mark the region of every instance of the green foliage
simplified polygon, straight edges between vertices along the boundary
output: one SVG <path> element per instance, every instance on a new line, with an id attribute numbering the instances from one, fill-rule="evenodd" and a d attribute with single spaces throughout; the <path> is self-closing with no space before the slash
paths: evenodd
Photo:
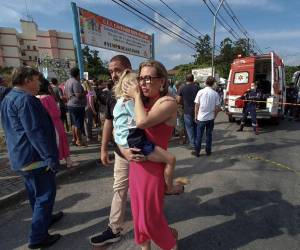
<path id="1" fill-rule="evenodd" d="M 207 33 L 203 38 L 201 37 L 199 37 L 199 42 L 196 43 L 196 54 L 192 56 L 196 58 L 195 59 L 194 64 L 198 65 L 209 64 L 211 60 L 212 53 L 211 40 L 210 36 Z"/>
<path id="2" fill-rule="evenodd" d="M 234 59 L 239 55 L 244 56 L 248 56 L 254 52 L 250 45 L 249 41 L 246 39 L 240 39 L 234 42 L 229 38 L 225 38 L 220 44 L 220 49 L 219 53 L 215 58 L 215 62 L 216 72 L 218 72 L 221 77 L 227 78 L 230 70 L 230 66 Z M 192 56 L 196 58 L 194 64 L 198 66 L 198 68 L 203 68 L 211 66 L 211 55 L 212 53 L 211 40 L 210 36 L 206 34 L 203 38 L 199 37 L 199 42 L 196 43 L 196 54 Z"/>
<path id="3" fill-rule="evenodd" d="M 82 49 L 84 64 L 84 71 L 88 72 L 89 74 L 89 78 L 94 79 L 99 79 L 100 77 L 100 75 L 105 75 L 109 76 L 109 74 L 108 70 L 105 66 L 105 65 L 100 58 L 98 54 L 99 54 L 99 51 L 95 50 L 89 50 L 91 49 L 87 46 L 86 46 Z"/>
<path id="4" fill-rule="evenodd" d="M 189 64 L 185 64 L 176 66 L 174 69 L 174 70 L 178 70 L 177 71 L 175 76 L 176 80 L 181 80 L 181 81 L 185 80 L 186 75 L 190 73 L 191 73 L 192 69 L 199 68 L 199 66 L 191 63 Z"/>
<path id="5" fill-rule="evenodd" d="M 300 65 L 296 66 L 285 66 L 286 82 L 287 85 L 290 85 L 292 82 L 292 77 L 293 75 L 296 71 L 300 71 Z"/>
<path id="6" fill-rule="evenodd" d="M 13 69 L 13 67 L 0 67 L 0 75 L 4 76 L 5 75 L 10 75 L 12 73 Z"/>
<path id="7" fill-rule="evenodd" d="M 243 56 L 241 57 L 248 56 L 255 53 L 248 39 L 240 39 L 234 42 L 230 38 L 226 37 L 220 44 L 220 50 L 217 54 L 215 58 L 215 62 L 216 72 L 219 73 L 220 77 L 227 78 L 230 70 L 231 64 L 235 58 L 239 55 Z M 194 63 L 179 65 L 172 69 L 177 70 L 176 77 L 177 80 L 184 80 L 187 73 L 191 73 L 191 70 L 197 68 L 202 68 L 211 67 L 211 56 L 212 52 L 211 45 L 211 40 L 210 36 L 206 34 L 205 36 L 199 38 L 199 42 L 196 43 L 196 54 L 192 56 L 195 58 Z M 286 78 L 286 83 L 288 84 L 292 81 L 292 77 L 295 71 L 300 71 L 300 65 L 298 66 L 285 66 Z"/>
<path id="8" fill-rule="evenodd" d="M 254 52 L 250 45 L 250 43 L 248 39 L 240 38 L 242 39 L 237 40 L 234 44 L 234 46 L 233 51 L 235 56 L 240 55 L 243 57 L 248 56 L 251 54 L 255 53 Z"/>
<path id="9" fill-rule="evenodd" d="M 227 78 L 229 74 L 230 68 L 230 66 L 233 61 L 235 57 L 235 45 L 231 39 L 229 38 L 225 38 L 220 44 L 221 49 L 220 50 L 220 54 L 217 56 L 216 57 L 215 62 L 216 72 L 218 72 L 220 76 L 220 77 Z"/>

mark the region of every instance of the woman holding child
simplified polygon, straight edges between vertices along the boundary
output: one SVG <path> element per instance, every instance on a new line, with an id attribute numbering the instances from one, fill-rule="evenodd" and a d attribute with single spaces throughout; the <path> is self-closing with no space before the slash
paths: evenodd
<path id="1" fill-rule="evenodd" d="M 131 197 L 131 207 L 133 216 L 135 240 L 144 250 L 149 250 L 151 246 L 151 240 L 162 249 L 167 250 L 176 249 L 177 230 L 169 228 L 163 209 L 166 189 L 165 176 L 165 164 L 153 161 L 138 161 L 141 155 L 137 153 L 134 157 L 136 161 L 131 161 L 129 173 L 129 185 Z M 167 78 L 167 72 L 165 68 L 160 62 L 154 61 L 149 61 L 141 64 L 139 68 L 139 73 L 137 79 L 137 84 L 130 82 L 123 83 L 123 89 L 126 95 L 134 100 L 134 110 L 136 127 L 143 130 L 147 139 L 157 147 L 166 150 L 176 122 L 177 106 L 175 99 L 171 97 L 167 96 L 168 91 Z M 183 187 L 179 185 L 174 185 L 171 191 L 178 194 L 183 192 Z"/>

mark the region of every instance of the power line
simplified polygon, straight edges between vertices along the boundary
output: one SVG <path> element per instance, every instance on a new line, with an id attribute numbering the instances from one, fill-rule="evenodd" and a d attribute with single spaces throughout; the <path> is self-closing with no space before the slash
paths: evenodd
<path id="1" fill-rule="evenodd" d="M 148 4 L 147 5 L 144 1 L 140 0 L 135 0 L 141 3 L 145 6 L 150 9 L 155 13 L 161 17 L 165 20 L 166 20 L 173 25 L 177 27 L 177 31 L 179 28 L 179 32 L 183 32 L 182 31 L 186 33 L 191 37 L 197 41 L 198 41 L 199 38 L 195 35 L 191 33 L 190 32 L 183 29 L 183 27 L 181 27 L 171 20 L 169 18 L 165 17 L 161 14 Z"/>
<path id="2" fill-rule="evenodd" d="M 161 31 L 161 32 L 182 43 L 188 47 L 193 49 L 194 51 L 195 49 L 197 44 L 189 40 L 188 41 L 186 37 L 183 36 L 187 33 L 184 29 L 177 25 L 177 30 L 179 29 L 180 33 L 181 32 L 185 34 L 177 34 L 179 33 L 172 31 L 173 27 L 166 27 L 170 24 L 163 24 L 150 17 L 142 12 L 136 8 L 137 7 L 137 3 L 132 0 L 131 0 L 131 4 L 122 0 L 111 0 L 131 13 L 138 17 L 152 26 L 156 28 Z M 134 0 L 139 2 L 139 6 L 141 4 L 145 5 L 146 4 L 139 0 Z M 152 8 L 150 8 L 153 12 L 154 13 L 158 14 L 159 13 Z M 163 18 L 166 19 L 171 22 L 169 23 L 175 23 L 167 18 Z M 220 50 L 216 48 L 216 51 L 220 52 Z M 199 42 L 198 37 L 194 37 L 197 38 L 197 42 Z M 136 7 L 132 6 L 133 3 Z"/>
<path id="3" fill-rule="evenodd" d="M 262 52 L 257 43 L 255 40 L 250 38 L 247 31 L 242 25 L 236 16 L 233 12 L 229 5 L 226 1 L 224 1 L 225 5 L 223 5 L 226 12 L 231 18 L 234 22 L 243 35 L 245 36 L 248 41 L 252 40 L 253 42 L 253 48 L 257 48 L 256 49 L 260 54 L 262 54 Z M 231 25 L 227 24 L 229 23 L 225 21 L 224 17 L 220 14 L 219 13 L 220 19 L 217 16 L 216 18 L 221 25 L 236 39 L 242 39 L 235 30 L 236 29 L 233 29 Z M 213 11 L 206 1 L 207 0 L 203 0 L 203 1 L 212 14 L 214 15 L 214 13 Z M 216 10 L 216 6 L 213 4 L 211 0 L 208 0 L 214 9 Z M 227 28 L 225 27 L 226 24 Z M 227 5 L 227 9 L 226 7 Z M 230 11 L 229 9 L 230 7 Z M 229 30 L 228 28 L 229 26 Z"/>
<path id="4" fill-rule="evenodd" d="M 259 47 L 256 41 L 255 40 L 250 38 L 249 35 L 249 34 L 245 28 L 241 23 L 237 16 L 235 14 L 230 6 L 227 2 L 225 2 L 224 9 L 226 12 L 230 17 L 233 21 L 237 27 L 246 38 L 253 41 L 253 45 L 260 54 L 262 54 L 262 50 Z"/>
<path id="5" fill-rule="evenodd" d="M 158 29 L 165 34 L 166 34 L 172 38 L 174 38 L 180 42 L 193 49 L 195 49 L 196 44 L 193 43 L 189 41 L 183 37 L 176 33 L 172 31 L 166 27 L 160 24 L 156 21 L 153 19 L 142 13 L 138 10 L 130 5 L 131 4 L 126 3 L 122 0 L 118 0 L 120 1 L 118 3 L 117 0 L 112 0 L 112 1 L 133 14 L 149 24 L 154 27 Z M 179 41 L 178 39 L 179 37 Z"/>
<path id="6" fill-rule="evenodd" d="M 217 20 L 221 25 L 222 26 L 226 29 L 229 33 L 230 34 L 234 37 L 234 39 L 238 40 L 239 38 L 235 33 L 234 35 L 233 30 L 229 25 L 229 28 L 225 26 L 218 16 L 216 18 Z M 213 15 L 215 15 L 214 11 L 212 9 L 208 4 L 206 1 L 207 0 L 203 0 L 203 1 L 209 10 L 212 14 Z M 213 5 L 213 6 L 215 9 L 217 8 Z"/>
<path id="7" fill-rule="evenodd" d="M 217 20 L 220 22 L 219 18 L 220 19 L 221 19 L 223 23 L 222 27 L 223 26 L 225 29 L 224 25 L 226 25 L 228 29 L 225 30 L 229 31 L 232 36 L 234 32 L 234 37 L 238 39 L 241 38 L 238 34 L 225 19 L 221 14 L 220 12 L 217 17 Z M 217 6 L 214 5 L 211 0 L 209 0 L 210 3 L 214 9 L 216 12 L 217 10 Z M 214 15 L 215 12 L 212 14 Z"/>
<path id="8" fill-rule="evenodd" d="M 191 28 L 199 34 L 201 35 L 199 36 L 204 36 L 204 34 L 200 32 L 196 29 L 187 21 L 180 15 L 175 11 L 167 4 L 162 0 L 159 1 L 166 6 L 169 10 L 182 20 Z"/>
<path id="9" fill-rule="evenodd" d="M 185 18 L 184 18 L 174 10 L 166 3 L 162 0 L 159 1 L 164 5 L 173 13 L 182 20 L 191 28 L 202 36 L 204 37 L 205 35 L 194 28 L 191 24 L 187 22 Z M 215 48 L 216 50 L 216 51 L 220 52 L 221 47 L 218 45 L 214 46 L 219 48 Z M 199 42 L 199 38 L 197 38 L 197 42 Z M 184 30 L 182 30 L 185 32 L 188 32 Z"/>

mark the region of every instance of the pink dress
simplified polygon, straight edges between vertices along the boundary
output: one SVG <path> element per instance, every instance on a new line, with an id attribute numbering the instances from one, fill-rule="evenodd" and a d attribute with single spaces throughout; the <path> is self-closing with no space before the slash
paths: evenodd
<path id="1" fill-rule="evenodd" d="M 165 190 L 164 171 L 164 164 L 156 163 L 147 161 L 145 162 L 131 162 L 129 170 L 129 183 L 131 203 L 131 207 L 134 225 L 134 229 L 135 241 L 137 244 L 141 244 L 149 240 L 151 240 L 163 250 L 169 250 L 175 247 L 176 241 L 172 234 L 165 217 L 163 209 L 164 207 L 164 194 Z M 160 124 L 145 130 L 148 139 L 154 143 L 154 144 L 166 149 L 174 128 L 165 124 Z"/>
<path id="2" fill-rule="evenodd" d="M 59 159 L 61 160 L 70 156 L 70 153 L 69 146 L 66 133 L 64 127 L 63 123 L 61 120 L 60 116 L 61 114 L 57 104 L 53 96 L 49 95 L 40 95 L 42 96 L 38 96 L 42 104 L 47 111 L 50 116 L 55 128 L 59 138 L 58 145 L 59 155 Z"/>

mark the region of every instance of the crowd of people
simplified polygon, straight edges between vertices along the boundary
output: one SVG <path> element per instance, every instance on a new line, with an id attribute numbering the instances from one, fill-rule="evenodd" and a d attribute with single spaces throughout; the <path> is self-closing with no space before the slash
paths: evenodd
<path id="1" fill-rule="evenodd" d="M 205 151 L 207 156 L 212 154 L 212 138 L 215 118 L 221 110 L 222 101 L 219 93 L 214 90 L 215 80 L 212 76 L 207 78 L 205 88 L 200 89 L 192 74 L 187 74 L 185 82 L 169 82 L 166 68 L 161 62 L 149 60 L 140 64 L 138 73 L 133 73 L 130 60 L 125 55 L 115 55 L 107 65 L 112 80 L 103 83 L 80 80 L 79 68 L 72 68 L 70 72 L 71 77 L 62 85 L 54 78 L 50 82 L 33 68 L 25 66 L 15 70 L 12 77 L 12 88 L 1 87 L 1 120 L 5 134 L 11 169 L 23 176 L 33 214 L 28 246 L 31 250 L 54 244 L 62 235 L 48 233 L 49 228 L 63 217 L 63 212 L 53 213 L 56 191 L 55 176 L 60 166 L 60 160 L 65 160 L 68 168 L 76 167 L 79 163 L 71 159 L 68 140 L 66 132 L 71 128 L 73 144 L 80 147 L 85 146 L 93 139 L 93 126 L 101 126 L 101 141 L 100 158 L 104 167 L 114 163 L 114 175 L 113 194 L 108 226 L 104 231 L 91 237 L 90 242 L 94 247 L 119 241 L 123 227 L 128 189 L 130 189 L 130 198 L 133 221 L 135 242 L 144 250 L 150 249 L 152 241 L 163 250 L 177 249 L 178 233 L 175 228 L 169 227 L 163 207 L 165 195 L 182 195 L 186 183 L 174 180 L 173 176 L 176 169 L 176 157 L 168 152 L 168 144 L 174 133 L 178 135 L 180 144 L 188 143 L 187 147 L 195 157 L 200 157 L 202 148 L 202 140 L 204 133 L 206 138 Z M 109 156 L 108 147 L 110 142 L 114 143 L 114 162 Z"/>
<path id="2" fill-rule="evenodd" d="M 1 118 L 6 139 L 7 147 L 12 169 L 23 176 L 33 214 L 28 247 L 34 249 L 54 244 L 62 235 L 48 233 L 48 228 L 63 217 L 63 212 L 53 213 L 56 190 L 55 177 L 60 165 L 60 160 L 65 160 L 68 168 L 78 166 L 77 162 L 71 160 L 66 130 L 72 129 L 72 144 L 84 147 L 92 138 L 93 122 L 100 125 L 103 112 L 104 118 L 101 147 L 101 160 L 104 166 L 111 163 L 108 153 L 108 144 L 113 133 L 115 149 L 113 196 L 108 226 L 105 231 L 90 238 L 91 244 L 96 246 L 119 240 L 123 225 L 128 188 L 131 190 L 131 204 L 136 242 L 143 249 L 150 249 L 151 240 L 163 249 L 176 249 L 178 233 L 175 229 L 169 227 L 163 211 L 164 195 L 180 195 L 184 190 L 184 184 L 173 182 L 176 158 L 167 151 L 168 143 L 174 132 L 175 126 L 183 144 L 187 133 L 190 147 L 199 156 L 204 128 L 210 141 L 213 127 L 213 121 L 219 109 L 219 100 L 217 93 L 211 88 L 215 81 L 211 77 L 207 83 L 206 92 L 200 93 L 198 85 L 194 83 L 193 75 L 189 74 L 184 84 L 177 83 L 169 86 L 167 71 L 161 63 L 156 61 L 148 61 L 140 65 L 138 74 L 131 72 L 131 63 L 127 57 L 119 55 L 112 58 L 109 64 L 109 71 L 112 79 L 104 88 L 96 84 L 93 88 L 88 81 L 80 81 L 78 68 L 71 69 L 71 78 L 59 87 L 57 79 L 51 79 L 51 83 L 33 68 L 25 66 L 15 70 L 12 77 L 12 88 L 1 88 Z M 211 154 L 211 145 L 206 148 L 207 155 Z M 67 116 L 68 111 L 70 118 L 70 126 Z M 86 134 L 86 141 L 82 138 Z"/>

